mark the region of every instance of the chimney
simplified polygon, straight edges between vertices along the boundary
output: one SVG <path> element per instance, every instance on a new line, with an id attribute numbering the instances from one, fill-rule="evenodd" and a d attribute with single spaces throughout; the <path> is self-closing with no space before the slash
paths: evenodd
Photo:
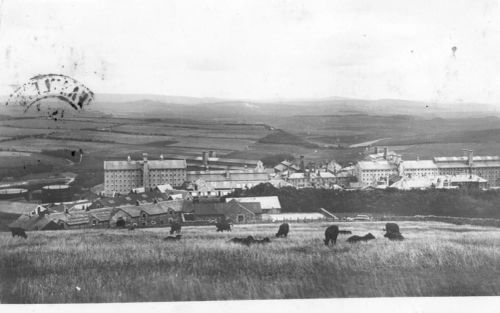
<path id="1" fill-rule="evenodd" d="M 473 150 L 470 150 L 468 154 L 468 166 L 473 166 Z"/>
<path id="2" fill-rule="evenodd" d="M 388 147 L 385 147 L 384 150 L 384 159 L 387 160 L 388 158 Z"/>
<path id="3" fill-rule="evenodd" d="M 377 154 L 379 153 L 379 148 L 380 147 L 376 146 L 374 148 L 374 153 Z"/>
<path id="4" fill-rule="evenodd" d="M 203 151 L 202 154 L 202 163 L 206 170 L 208 167 L 208 153 L 205 151 Z"/>
<path id="5" fill-rule="evenodd" d="M 302 154 L 300 157 L 300 169 L 303 173 L 305 170 L 304 157 Z"/>
<path id="6" fill-rule="evenodd" d="M 129 163 L 131 160 L 131 159 L 130 155 L 128 155 L 127 160 Z"/>
<path id="7" fill-rule="evenodd" d="M 162 153 L 160 156 L 161 161 L 162 160 L 164 160 L 164 157 Z"/>
<path id="8" fill-rule="evenodd" d="M 148 153 L 144 153 L 142 154 L 143 156 L 143 161 L 146 163 L 148 161 L 147 156 L 148 158 Z"/>
<path id="9" fill-rule="evenodd" d="M 211 150 L 213 151 L 209 151 L 209 157 L 211 158 L 215 158 L 216 156 L 216 155 L 215 151 Z"/>
<path id="10" fill-rule="evenodd" d="M 225 178 L 229 179 L 230 177 L 230 172 L 229 168 L 227 168 L 225 174 Z"/>

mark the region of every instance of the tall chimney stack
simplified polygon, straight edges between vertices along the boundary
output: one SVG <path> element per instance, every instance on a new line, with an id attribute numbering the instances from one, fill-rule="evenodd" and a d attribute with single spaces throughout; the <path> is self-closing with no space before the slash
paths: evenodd
<path id="1" fill-rule="evenodd" d="M 374 148 L 374 153 L 377 154 L 379 153 L 379 148 L 380 147 L 376 146 Z"/>
<path id="2" fill-rule="evenodd" d="M 384 147 L 384 159 L 387 160 L 388 158 L 388 147 Z"/>
<path id="3" fill-rule="evenodd" d="M 216 156 L 216 155 L 215 151 L 211 150 L 210 152 L 209 150 L 209 157 L 211 158 L 215 158 Z"/>
<path id="4" fill-rule="evenodd" d="M 208 152 L 204 151 L 202 153 L 202 159 L 203 165 L 205 168 L 206 170 L 208 167 Z"/>
<path id="5" fill-rule="evenodd" d="M 304 157 L 302 154 L 300 157 L 300 169 L 303 173 L 305 170 Z"/>
<path id="6" fill-rule="evenodd" d="M 473 151 L 471 150 L 469 151 L 468 152 L 468 166 L 473 166 Z"/>

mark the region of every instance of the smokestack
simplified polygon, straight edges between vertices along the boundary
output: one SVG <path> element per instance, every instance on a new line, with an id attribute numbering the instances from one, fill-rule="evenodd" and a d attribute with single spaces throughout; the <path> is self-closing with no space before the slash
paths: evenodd
<path id="1" fill-rule="evenodd" d="M 384 150 L 384 159 L 387 160 L 388 158 L 388 147 L 385 147 Z"/>
<path id="2" fill-rule="evenodd" d="M 205 151 L 203 151 L 202 154 L 202 162 L 204 167 L 207 168 L 208 168 L 208 153 Z"/>
<path id="3" fill-rule="evenodd" d="M 229 179 L 230 177 L 230 172 L 229 168 L 226 169 L 225 178 Z"/>
<path id="4" fill-rule="evenodd" d="M 215 158 L 216 156 L 216 155 L 215 151 L 209 151 L 209 157 L 211 158 Z"/>
<path id="5" fill-rule="evenodd" d="M 374 148 L 374 153 L 377 154 L 379 153 L 379 148 L 380 147 L 376 146 Z"/>
<path id="6" fill-rule="evenodd" d="M 143 156 L 143 161 L 146 163 L 148 161 L 147 156 L 148 158 L 148 153 L 144 153 L 142 154 Z"/>
<path id="7" fill-rule="evenodd" d="M 471 149 L 468 154 L 468 164 L 469 166 L 473 166 L 473 152 Z"/>
<path id="8" fill-rule="evenodd" d="M 302 154 L 300 157 L 300 169 L 303 173 L 305 170 L 304 157 Z"/>

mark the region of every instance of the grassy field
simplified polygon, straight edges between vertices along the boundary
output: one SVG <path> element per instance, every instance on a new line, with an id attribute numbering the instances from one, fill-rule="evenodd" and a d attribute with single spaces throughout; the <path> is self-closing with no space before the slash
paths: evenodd
<path id="1" fill-rule="evenodd" d="M 336 247 L 323 246 L 322 237 L 327 223 L 291 224 L 291 232 L 288 239 L 271 238 L 272 242 L 265 246 L 246 247 L 226 242 L 232 237 L 252 235 L 256 237 L 273 236 L 278 225 L 239 225 L 230 233 L 215 233 L 215 227 L 183 227 L 183 239 L 178 242 L 163 242 L 168 229 L 145 229 L 132 232 L 125 230 L 104 230 L 28 233 L 28 240 L 11 238 L 9 233 L 0 233 L 0 299 L 2 303 L 120 302 L 243 299 L 281 299 L 304 298 L 359 297 L 500 295 L 500 263 L 497 255 L 500 242 L 500 230 L 495 228 L 460 226 L 434 222 L 399 222 L 401 229 L 407 239 L 403 242 L 391 242 L 382 237 L 383 222 L 342 223 L 341 227 L 361 236 L 370 231 L 378 238 L 374 241 L 352 245 L 345 242 L 347 236 L 340 236 Z"/>

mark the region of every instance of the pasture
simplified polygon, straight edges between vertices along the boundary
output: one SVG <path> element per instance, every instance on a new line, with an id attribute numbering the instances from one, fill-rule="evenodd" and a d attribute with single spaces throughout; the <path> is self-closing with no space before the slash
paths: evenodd
<path id="1" fill-rule="evenodd" d="M 392 242 L 383 237 L 383 222 L 337 223 L 344 230 L 351 230 L 353 234 L 362 235 L 371 232 L 377 239 L 366 243 L 348 244 L 346 235 L 340 235 L 336 246 L 327 247 L 323 244 L 324 232 L 329 223 L 291 223 L 289 238 L 278 239 L 274 236 L 280 224 L 236 225 L 231 233 L 215 233 L 215 226 L 197 227 L 182 227 L 182 240 L 169 242 L 163 240 L 168 234 L 168 228 L 125 230 L 86 230 L 43 232 L 29 232 L 27 240 L 11 237 L 10 233 L 0 233 L 0 302 L 7 303 L 127 302 L 250 299 L 280 299 L 303 298 L 426 296 L 473 296 L 500 295 L 499 229 L 475 226 L 459 226 L 435 222 L 398 222 L 406 241 Z M 271 237 L 271 244 L 248 247 L 226 242 L 233 237 L 245 237 L 249 235 L 259 238 Z"/>

